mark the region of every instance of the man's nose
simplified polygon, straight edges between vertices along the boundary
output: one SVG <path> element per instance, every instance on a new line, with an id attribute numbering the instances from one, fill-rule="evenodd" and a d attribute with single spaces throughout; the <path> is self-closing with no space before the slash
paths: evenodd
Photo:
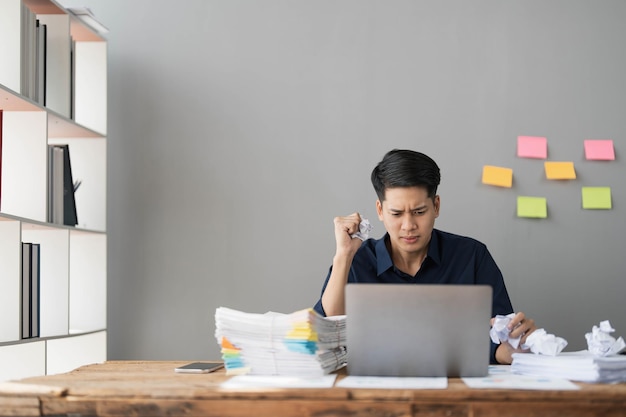
<path id="1" fill-rule="evenodd" d="M 402 228 L 405 230 L 412 230 L 416 228 L 416 223 L 411 215 L 410 214 L 403 217 Z"/>

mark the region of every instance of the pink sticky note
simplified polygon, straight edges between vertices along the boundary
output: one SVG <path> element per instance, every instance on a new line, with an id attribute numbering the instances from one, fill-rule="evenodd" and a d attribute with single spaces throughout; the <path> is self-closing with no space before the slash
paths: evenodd
<path id="1" fill-rule="evenodd" d="M 587 160 L 614 160 L 615 158 L 614 148 L 613 144 L 613 140 L 584 140 L 585 156 Z"/>
<path id="2" fill-rule="evenodd" d="M 522 136 L 518 136 L 517 149 L 517 153 L 518 157 L 527 158 L 547 159 L 547 138 L 545 137 Z"/>

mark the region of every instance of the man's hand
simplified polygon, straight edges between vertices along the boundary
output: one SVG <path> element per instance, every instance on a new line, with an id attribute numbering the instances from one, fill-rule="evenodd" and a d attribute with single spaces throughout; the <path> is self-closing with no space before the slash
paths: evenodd
<path id="1" fill-rule="evenodd" d="M 504 342 L 499 345 L 496 350 L 496 361 L 501 364 L 510 364 L 512 361 L 512 353 L 527 352 L 528 349 L 525 350 L 521 348 L 530 334 L 537 329 L 534 320 L 529 318 L 526 318 L 523 312 L 518 312 L 511 320 L 507 327 L 510 331 L 509 337 L 513 339 L 521 337 L 519 345 L 517 349 L 513 348 L 508 342 Z M 492 326 L 494 322 L 494 318 L 493 317 L 491 321 Z"/>
<path id="2" fill-rule="evenodd" d="M 359 213 L 354 213 L 347 216 L 339 217 L 334 217 L 334 225 L 336 244 L 336 256 L 348 256 L 350 260 L 354 255 L 361 245 L 362 241 L 356 238 L 352 238 L 351 235 L 359 231 L 359 226 L 362 220 Z"/>
<path id="3" fill-rule="evenodd" d="M 327 316 L 341 315 L 345 314 L 345 286 L 347 282 L 352 261 L 362 242 L 359 238 L 353 238 L 350 236 L 358 231 L 361 220 L 361 216 L 357 213 L 346 216 L 334 218 L 334 227 L 336 243 L 336 251 L 333 261 L 333 265 L 327 285 L 322 296 L 322 305 Z"/>

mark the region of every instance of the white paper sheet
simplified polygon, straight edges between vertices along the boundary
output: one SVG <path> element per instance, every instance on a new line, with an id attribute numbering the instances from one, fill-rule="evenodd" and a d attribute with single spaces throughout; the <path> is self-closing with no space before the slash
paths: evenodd
<path id="1" fill-rule="evenodd" d="M 339 381 L 335 386 L 345 388 L 360 388 L 383 389 L 447 389 L 447 377 L 386 377 L 364 376 L 347 376 Z"/>
<path id="2" fill-rule="evenodd" d="M 525 376 L 511 373 L 510 366 L 506 365 L 493 365 L 489 367 L 489 373 L 487 377 L 466 378 L 462 378 L 463 382 L 470 388 L 483 389 L 510 389 L 533 390 L 578 390 L 580 387 L 568 380 L 560 378 Z"/>
<path id="3" fill-rule="evenodd" d="M 303 377 L 281 376 L 245 375 L 240 375 L 232 377 L 220 385 L 221 388 L 228 389 L 270 388 L 329 388 L 333 387 L 337 375 L 334 374 L 317 377 Z"/>
<path id="4" fill-rule="evenodd" d="M 616 355 L 604 357 L 593 356 L 588 350 L 574 352 L 564 352 L 554 357 L 524 353 L 514 353 L 511 371 L 516 374 L 543 378 L 558 377 L 573 381 L 577 381 L 593 383 L 600 382 L 607 383 L 626 382 L 626 355 Z"/>

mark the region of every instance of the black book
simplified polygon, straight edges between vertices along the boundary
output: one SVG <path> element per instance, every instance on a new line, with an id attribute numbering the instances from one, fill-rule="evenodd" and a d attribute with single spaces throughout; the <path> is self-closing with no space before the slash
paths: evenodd
<path id="1" fill-rule="evenodd" d="M 30 315 L 30 337 L 40 337 L 40 244 L 33 243 L 31 246 L 31 265 L 30 276 L 31 280 L 30 284 L 31 295 L 30 300 L 31 304 Z"/>
<path id="2" fill-rule="evenodd" d="M 55 145 L 48 145 L 48 162 L 49 166 L 48 177 L 48 222 L 58 224 L 64 224 L 64 149 Z"/>
<path id="3" fill-rule="evenodd" d="M 46 81 L 47 73 L 46 75 L 47 35 L 47 26 L 36 19 L 36 53 L 35 72 L 36 80 L 34 92 L 35 94 L 34 101 L 43 106 L 46 106 Z"/>
<path id="4" fill-rule="evenodd" d="M 32 246 L 30 243 L 22 242 L 22 268 L 21 293 L 22 297 L 21 314 L 21 338 L 26 339 L 31 337 L 31 264 L 32 266 L 31 258 L 32 254 L 31 253 Z"/>
<path id="5" fill-rule="evenodd" d="M 63 172 L 64 200 L 63 198 L 64 214 L 63 216 L 64 220 L 64 224 L 74 226 L 78 224 L 77 217 L 75 197 L 75 191 L 72 173 L 70 156 L 69 145 L 56 145 L 63 148 L 64 160 Z"/>
<path id="6" fill-rule="evenodd" d="M 49 169 L 48 173 L 49 177 L 48 184 L 48 221 L 53 223 L 74 226 L 78 224 L 75 197 L 75 188 L 72 173 L 69 145 L 65 144 L 61 145 L 49 145 L 49 153 L 48 157 Z"/>
<path id="7" fill-rule="evenodd" d="M 4 110 L 0 109 L 0 202 L 1 200 L 1 186 L 2 180 L 1 182 L 2 176 L 2 138 L 3 130 L 2 123 L 3 115 L 3 111 Z"/>

